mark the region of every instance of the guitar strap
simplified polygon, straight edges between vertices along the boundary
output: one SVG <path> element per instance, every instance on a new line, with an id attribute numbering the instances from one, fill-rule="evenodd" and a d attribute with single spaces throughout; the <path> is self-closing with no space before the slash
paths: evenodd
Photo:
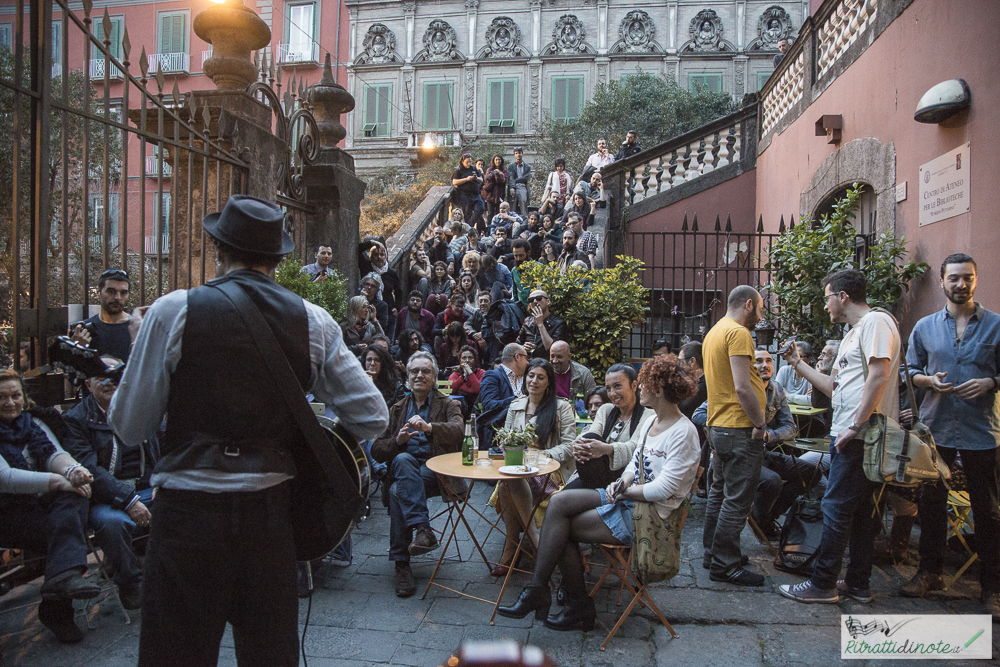
<path id="1" fill-rule="evenodd" d="M 334 482 L 350 479 L 349 473 L 334 450 L 305 397 L 306 393 L 299 382 L 273 334 L 256 305 L 236 282 L 229 280 L 210 285 L 222 292 L 232 303 L 248 328 L 280 393 L 284 398 L 288 408 L 298 425 L 307 444 L 330 482 L 333 491 L 351 517 L 364 500 L 353 485 Z"/>

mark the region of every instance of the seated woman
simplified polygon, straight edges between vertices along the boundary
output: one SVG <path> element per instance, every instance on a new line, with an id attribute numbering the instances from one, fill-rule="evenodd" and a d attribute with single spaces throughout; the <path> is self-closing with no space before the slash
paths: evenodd
<path id="1" fill-rule="evenodd" d="M 643 365 L 638 377 L 642 404 L 656 413 L 637 434 L 637 440 L 642 443 L 620 480 L 603 489 L 571 489 L 555 494 L 550 501 L 541 533 L 537 559 L 530 586 L 524 589 L 514 605 L 499 608 L 497 613 L 510 618 L 523 618 L 532 612 L 551 629 L 568 630 L 580 626 L 585 630 L 592 629 L 596 618 L 595 602 L 586 592 L 583 563 L 579 542 L 632 546 L 632 510 L 635 503 L 652 503 L 659 517 L 668 522 L 673 520 L 695 478 L 700 454 L 698 434 L 694 426 L 678 409 L 677 403 L 695 393 L 697 385 L 693 377 L 671 356 L 651 359 Z M 560 613 L 548 616 L 551 598 L 548 582 L 556 566 L 560 567 L 566 602 Z"/>
<path id="2" fill-rule="evenodd" d="M 41 588 L 42 601 L 38 609 L 39 620 L 54 633 L 61 642 L 71 643 L 83 640 L 83 633 L 74 621 L 73 599 L 93 598 L 100 594 L 101 587 L 83 577 L 87 570 L 87 546 L 85 536 L 93 476 L 68 454 L 51 442 L 25 409 L 32 407 L 19 374 L 12 370 L 0 371 L 0 543 L 7 547 L 26 549 L 46 554 L 45 580 Z"/>
<path id="3" fill-rule="evenodd" d="M 479 367 L 479 357 L 476 345 L 470 344 L 461 348 L 459 360 L 460 364 L 458 369 L 450 375 L 449 380 L 451 384 L 452 395 L 464 397 L 466 418 L 475 404 L 480 390 L 480 383 L 486 371 Z"/>
<path id="4" fill-rule="evenodd" d="M 444 340 L 439 344 L 437 358 L 440 369 L 440 379 L 448 378 L 451 374 L 460 370 L 460 359 L 462 352 L 469 344 L 469 339 L 463 323 L 455 321 L 448 324 L 443 333 Z"/>
<path id="5" fill-rule="evenodd" d="M 343 334 L 344 342 L 354 354 L 360 358 L 365 351 L 375 335 L 384 335 L 384 331 L 376 319 L 375 307 L 369 303 L 365 296 L 355 296 L 348 299 L 348 314 L 346 319 L 340 323 Z"/>
<path id="6" fill-rule="evenodd" d="M 433 275 L 433 267 L 429 260 L 426 250 L 422 247 L 418 247 L 414 252 L 409 271 L 409 284 L 420 290 L 419 284 L 424 280 L 430 280 Z M 426 289 L 420 289 L 424 293 L 426 299 L 427 293 Z"/>
<path id="7" fill-rule="evenodd" d="M 425 309 L 436 315 L 447 307 L 449 298 L 455 286 L 455 281 L 448 276 L 446 262 L 438 261 L 433 266 L 433 275 L 430 280 L 421 279 L 415 288 L 426 294 Z"/>
<path id="8" fill-rule="evenodd" d="M 459 275 L 458 282 L 452 294 L 462 294 L 465 298 L 465 303 L 464 307 L 468 316 L 472 316 L 478 309 L 478 300 L 479 286 L 476 280 L 475 274 L 464 268 Z M 476 253 L 469 253 L 466 258 Z"/>
<path id="9" fill-rule="evenodd" d="M 540 235 L 545 239 L 550 240 L 556 243 L 561 243 L 562 235 L 563 230 L 561 226 L 555 223 L 555 215 L 547 214 L 542 216 L 541 224 L 542 228 Z"/>
<path id="10" fill-rule="evenodd" d="M 607 388 L 603 386 L 597 386 L 585 397 L 584 403 L 589 417 L 593 422 L 600 407 L 611 402 L 608 396 Z"/>
<path id="11" fill-rule="evenodd" d="M 541 251 L 541 256 L 539 261 L 545 264 L 557 262 L 561 251 L 561 246 L 553 240 L 547 240 L 542 244 Z"/>
<path id="12" fill-rule="evenodd" d="M 397 371 L 394 360 L 384 348 L 376 345 L 368 348 L 362 357 L 363 367 L 378 389 L 388 408 L 403 398 L 405 392 Z M 412 332 L 419 336 L 419 332 Z"/>
<path id="13" fill-rule="evenodd" d="M 538 545 L 538 535 L 531 509 L 551 494 L 571 476 L 575 469 L 575 461 L 572 454 L 572 442 L 576 434 L 575 411 L 568 400 L 557 397 L 555 391 L 555 372 L 550 362 L 541 358 L 535 358 L 528 364 L 523 385 L 527 396 L 514 400 L 509 407 L 504 428 L 519 430 L 530 424 L 534 425 L 537 438 L 536 448 L 544 450 L 560 464 L 560 468 L 547 483 L 543 478 L 505 480 L 498 485 L 497 506 L 505 525 L 506 540 L 501 561 L 492 571 L 493 576 L 504 576 L 512 562 L 521 532 L 526 532 L 533 545 Z"/>
<path id="14" fill-rule="evenodd" d="M 482 261 L 482 268 L 480 272 L 480 288 L 488 291 L 491 296 L 491 303 L 511 298 L 513 286 L 512 274 L 506 265 L 499 263 L 493 255 L 485 255 Z"/>
<path id="15" fill-rule="evenodd" d="M 571 203 L 564 208 L 563 216 L 558 220 L 561 224 L 565 225 L 568 219 L 569 214 L 575 212 L 579 213 L 583 219 L 583 228 L 586 229 L 592 225 L 594 217 L 594 203 L 588 200 L 582 191 L 575 191 L 571 197 Z"/>
<path id="16" fill-rule="evenodd" d="M 573 441 L 573 453 L 577 466 L 576 474 L 567 483 L 566 488 L 603 488 L 619 477 L 632 458 L 638 444 L 631 439 L 654 414 L 639 403 L 637 389 L 638 374 L 631 364 L 614 364 L 606 373 L 605 384 L 611 403 L 599 407 L 592 425 Z"/>

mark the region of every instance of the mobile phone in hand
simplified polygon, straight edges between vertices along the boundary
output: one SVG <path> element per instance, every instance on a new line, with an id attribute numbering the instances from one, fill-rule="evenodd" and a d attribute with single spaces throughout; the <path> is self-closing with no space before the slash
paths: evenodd
<path id="1" fill-rule="evenodd" d="M 777 350 L 776 355 L 783 355 L 787 353 L 796 342 L 796 336 L 792 336 L 788 341 Z"/>

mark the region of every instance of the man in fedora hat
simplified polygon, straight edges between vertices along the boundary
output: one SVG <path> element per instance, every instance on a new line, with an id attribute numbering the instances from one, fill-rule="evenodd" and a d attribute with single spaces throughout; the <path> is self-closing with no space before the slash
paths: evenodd
<path id="1" fill-rule="evenodd" d="M 215 244 L 218 278 L 194 289 L 173 291 L 157 300 L 142 320 L 128 367 L 110 406 L 109 421 L 127 446 L 136 446 L 153 435 L 168 412 L 166 435 L 150 482 L 157 491 L 142 592 L 143 626 L 140 637 L 139 665 L 215 665 L 226 622 L 231 623 L 239 665 L 298 665 L 296 559 L 290 523 L 289 481 L 296 473 L 288 450 L 302 435 L 268 371 L 246 323 L 218 285 L 234 282 L 258 308 L 302 387 L 335 411 L 346 428 L 358 439 L 372 439 L 383 432 L 389 419 L 383 398 L 343 343 L 340 328 L 326 311 L 279 286 L 271 277 L 281 258 L 295 247 L 282 227 L 283 211 L 270 201 L 234 194 L 221 212 L 206 216 L 202 225 Z"/>

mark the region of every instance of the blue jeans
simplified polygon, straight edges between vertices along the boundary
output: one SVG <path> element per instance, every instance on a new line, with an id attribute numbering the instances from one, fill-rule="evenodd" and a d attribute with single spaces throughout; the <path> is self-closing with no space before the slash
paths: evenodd
<path id="1" fill-rule="evenodd" d="M 831 463 L 826 491 L 822 501 L 823 531 L 811 581 L 814 586 L 823 590 L 831 590 L 835 588 L 842 566 L 845 549 L 849 546 L 851 557 L 845 578 L 847 585 L 856 588 L 868 588 L 872 568 L 872 557 L 877 517 L 873 519 L 873 493 L 877 486 L 866 478 L 863 468 L 863 440 L 854 439 L 845 444 L 843 452 L 839 452 L 831 445 L 830 451 Z"/>
<path id="2" fill-rule="evenodd" d="M 712 554 L 711 571 L 718 573 L 727 573 L 740 565 L 741 558 L 740 537 L 751 509 L 758 484 L 764 453 L 764 440 L 751 438 L 752 428 L 710 427 L 710 438 L 714 454 L 713 473 L 705 514 L 703 545 L 705 551 Z"/>
<path id="3" fill-rule="evenodd" d="M 423 525 L 429 525 L 429 516 L 426 499 L 440 494 L 437 477 L 423 462 L 410 454 L 403 452 L 395 456 L 389 465 L 391 484 L 389 492 L 390 530 L 390 546 L 389 557 L 391 561 L 409 562 L 409 553 L 407 548 L 412 540 L 412 532 L 414 528 Z"/>
<path id="4" fill-rule="evenodd" d="M 94 531 L 95 539 L 98 545 L 103 550 L 105 562 L 116 584 L 122 588 L 133 588 L 140 585 L 142 576 L 135 553 L 132 548 L 132 539 L 137 526 L 125 511 L 114 509 L 108 504 L 96 504 L 91 506 L 89 514 L 89 522 Z"/>

